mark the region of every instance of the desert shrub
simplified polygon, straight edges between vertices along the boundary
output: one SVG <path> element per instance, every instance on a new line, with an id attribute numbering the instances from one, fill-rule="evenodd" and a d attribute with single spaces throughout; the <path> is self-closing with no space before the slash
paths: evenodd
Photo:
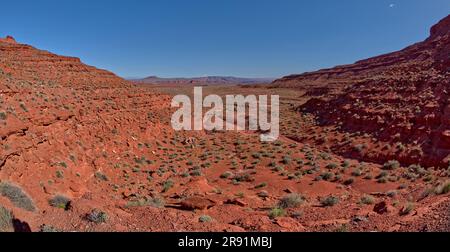
<path id="1" fill-rule="evenodd" d="M 95 173 L 95 177 L 99 180 L 104 181 L 108 181 L 108 177 L 104 174 L 101 172 L 99 171 Z"/>
<path id="2" fill-rule="evenodd" d="M 445 182 L 436 187 L 435 192 L 435 193 L 439 195 L 446 194 L 450 192 L 450 180 L 449 180 Z"/>
<path id="3" fill-rule="evenodd" d="M 392 190 L 387 192 L 387 196 L 393 198 L 396 196 L 397 196 L 398 192 L 396 190 Z"/>
<path id="4" fill-rule="evenodd" d="M 367 205 L 371 205 L 375 203 L 375 199 L 371 196 L 365 195 L 367 196 L 362 197 L 361 199 L 361 203 Z"/>
<path id="5" fill-rule="evenodd" d="M 281 199 L 278 204 L 278 207 L 284 209 L 291 208 L 295 208 L 301 205 L 304 201 L 304 197 L 298 194 L 293 193 L 286 196 Z"/>
<path id="6" fill-rule="evenodd" d="M 335 163 L 331 163 L 327 165 L 326 168 L 331 170 L 334 169 L 338 168 L 338 165 Z"/>
<path id="7" fill-rule="evenodd" d="M 325 207 L 329 207 L 334 206 L 339 203 L 339 198 L 338 198 L 334 196 L 330 196 L 325 198 L 320 201 L 321 205 Z"/>
<path id="8" fill-rule="evenodd" d="M 350 161 L 348 160 L 344 160 L 341 166 L 344 168 L 348 168 L 350 165 Z"/>
<path id="9" fill-rule="evenodd" d="M 63 160 L 62 162 L 59 162 L 58 165 L 66 169 L 68 168 L 67 162 L 66 164 Z"/>
<path id="10" fill-rule="evenodd" d="M 362 175 L 362 171 L 359 169 L 355 169 L 354 171 L 353 169 L 352 176 L 359 177 Z"/>
<path id="11" fill-rule="evenodd" d="M 286 165 L 288 165 L 292 162 L 292 158 L 289 156 L 284 156 L 282 160 L 282 163 Z"/>
<path id="12" fill-rule="evenodd" d="M 95 209 L 86 215 L 86 219 L 91 222 L 98 224 L 102 223 L 106 223 L 106 222 L 108 219 L 108 215 L 104 212 L 97 209 Z"/>
<path id="13" fill-rule="evenodd" d="M 235 180 L 239 182 L 249 182 L 253 181 L 253 180 L 250 175 L 251 174 L 245 173 L 241 173 L 243 174 L 238 174 L 234 177 L 234 181 Z"/>
<path id="14" fill-rule="evenodd" d="M 174 182 L 171 180 L 166 180 L 168 181 L 164 182 L 163 187 L 163 192 L 167 192 L 174 186 Z"/>
<path id="15" fill-rule="evenodd" d="M 410 214 L 414 209 L 415 207 L 416 206 L 412 203 L 410 202 L 406 204 L 400 211 L 400 215 L 402 216 Z"/>
<path id="16" fill-rule="evenodd" d="M 62 195 L 56 195 L 55 197 L 49 200 L 49 204 L 53 207 L 59 208 L 61 209 L 68 210 L 70 209 L 71 201 L 70 199 Z"/>
<path id="17" fill-rule="evenodd" d="M 48 225 L 44 224 L 40 226 L 40 232 L 45 233 L 52 233 L 61 232 L 58 229 L 50 225 Z"/>
<path id="18" fill-rule="evenodd" d="M 60 179 L 63 179 L 64 177 L 64 172 L 59 170 L 57 171 L 56 172 L 56 177 Z"/>
<path id="19" fill-rule="evenodd" d="M 153 197 L 148 199 L 143 199 L 131 201 L 127 203 L 126 207 L 131 208 L 131 207 L 135 207 L 148 206 L 156 208 L 162 208 L 165 206 L 165 202 L 164 199 L 157 197 Z"/>
<path id="20" fill-rule="evenodd" d="M 342 183 L 347 186 L 348 186 L 354 183 L 354 179 L 352 178 L 350 178 L 346 180 Z"/>
<path id="21" fill-rule="evenodd" d="M 205 223 L 212 222 L 213 219 L 211 219 L 213 218 L 207 215 L 203 215 L 199 217 L 199 221 L 202 223 Z"/>
<path id="22" fill-rule="evenodd" d="M 334 175 L 331 173 L 329 172 L 327 172 L 321 175 L 321 176 L 323 180 L 327 181 L 333 178 Z"/>
<path id="23" fill-rule="evenodd" d="M 419 176 L 424 176 L 428 174 L 429 172 L 424 168 L 419 165 L 412 165 L 408 167 L 408 169 L 409 171 L 414 173 L 418 175 Z"/>
<path id="24" fill-rule="evenodd" d="M 284 209 L 280 208 L 273 208 L 269 213 L 269 217 L 272 219 L 276 219 L 274 218 L 285 216 L 285 214 L 286 214 Z"/>
<path id="25" fill-rule="evenodd" d="M 4 197 L 8 198 L 14 205 L 15 206 L 23 209 L 32 212 L 36 210 L 34 204 L 28 195 L 23 192 L 21 188 L 12 184 L 6 182 L 2 182 L 1 184 L 0 182 L 0 194 Z"/>
<path id="26" fill-rule="evenodd" d="M 264 183 L 258 184 L 256 187 L 255 185 L 255 189 L 259 189 L 267 187 L 267 183 L 263 182 Z"/>
<path id="27" fill-rule="evenodd" d="M 226 179 L 232 176 L 234 174 L 231 172 L 227 172 L 223 173 L 220 177 L 220 178 L 225 179 Z"/>
<path id="28" fill-rule="evenodd" d="M 200 169 L 196 169 L 192 171 L 190 175 L 194 177 L 198 177 L 202 176 L 202 173 Z"/>
<path id="29" fill-rule="evenodd" d="M 6 120 L 7 119 L 7 115 L 6 112 L 0 111 L 0 120 Z"/>
<path id="30" fill-rule="evenodd" d="M 383 165 L 383 169 L 386 170 L 394 170 L 399 168 L 400 167 L 400 163 L 399 162 L 395 160 L 390 160 L 392 161 L 389 161 Z"/>
<path id="31" fill-rule="evenodd" d="M 343 224 L 341 225 L 333 231 L 336 233 L 345 233 L 349 232 L 349 228 L 348 224 Z"/>
<path id="32" fill-rule="evenodd" d="M 0 207 L 0 232 L 12 232 L 14 231 L 13 222 L 13 215 L 10 211 L 5 208 L 1 206 Z"/>
<path id="33" fill-rule="evenodd" d="M 384 184 L 388 182 L 388 179 L 386 177 L 382 177 L 378 179 L 377 182 L 381 184 Z"/>

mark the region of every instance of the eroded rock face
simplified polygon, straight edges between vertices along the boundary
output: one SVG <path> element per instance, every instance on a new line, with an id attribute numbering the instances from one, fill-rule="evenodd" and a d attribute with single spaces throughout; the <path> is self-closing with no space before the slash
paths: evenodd
<path id="1" fill-rule="evenodd" d="M 373 154 L 364 158 L 370 161 L 381 162 L 392 159 L 397 159 L 406 164 L 419 163 L 423 165 L 448 167 L 446 159 L 450 154 L 450 146 L 448 136 L 450 115 L 449 111 L 450 99 L 450 76 L 449 69 L 450 47 L 450 15 L 432 28 L 430 37 L 425 41 L 411 46 L 401 51 L 376 57 L 358 62 L 354 64 L 295 76 L 288 76 L 273 83 L 279 86 L 305 87 L 309 90 L 325 89 L 298 110 L 311 113 L 318 117 L 321 125 L 338 125 L 340 131 L 350 133 L 367 134 L 379 141 L 392 145 L 399 145 L 402 149 L 407 148 L 402 154 L 383 151 L 383 146 L 370 148 Z M 334 147 L 339 153 L 349 155 L 353 151 L 351 146 Z"/>
<path id="2" fill-rule="evenodd" d="M 11 36 L 7 36 L 6 38 L 0 38 L 0 43 L 6 43 L 15 44 L 17 43 L 15 39 Z"/>
<path id="3" fill-rule="evenodd" d="M 431 29 L 431 33 L 429 38 L 423 42 L 412 45 L 400 51 L 387 54 L 360 61 L 349 65 L 338 66 L 334 68 L 296 75 L 290 75 L 274 81 L 273 86 L 282 87 L 309 88 L 313 90 L 318 89 L 323 89 L 331 91 L 340 90 L 356 83 L 360 83 L 365 81 L 390 79 L 397 80 L 404 78 L 412 79 L 416 79 L 422 74 L 428 73 L 434 76 L 433 68 L 443 65 L 448 66 L 449 56 L 449 23 L 450 17 L 449 15 Z"/>
<path id="4" fill-rule="evenodd" d="M 125 81 L 110 72 L 86 65 L 81 62 L 79 58 L 71 57 L 61 56 L 45 51 L 39 50 L 31 46 L 17 43 L 10 35 L 9 37 L 0 40 L 0 71 L 9 77 L 29 83 L 52 85 L 61 85 L 75 87 L 80 85 L 101 86 L 108 86 L 106 87 L 125 85 Z"/>

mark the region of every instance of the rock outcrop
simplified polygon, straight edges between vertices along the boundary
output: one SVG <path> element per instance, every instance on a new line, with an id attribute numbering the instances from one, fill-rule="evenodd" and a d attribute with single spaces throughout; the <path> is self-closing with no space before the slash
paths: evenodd
<path id="1" fill-rule="evenodd" d="M 320 125 L 336 125 L 343 132 L 370 134 L 371 137 L 388 144 L 403 146 L 399 149 L 406 149 L 403 154 L 388 152 L 375 148 L 371 150 L 378 153 L 368 160 L 380 162 L 391 159 L 397 159 L 408 164 L 419 163 L 423 165 L 447 167 L 450 160 L 450 75 L 449 71 L 450 47 L 450 15 L 432 28 L 430 37 L 424 41 L 400 51 L 360 61 L 352 65 L 342 66 L 307 74 L 289 76 L 274 82 L 274 85 L 285 87 L 306 88 L 310 94 L 318 96 L 306 102 L 299 110 L 315 114 L 319 119 Z M 351 152 L 351 149 L 341 148 L 341 152 Z"/>
<path id="2" fill-rule="evenodd" d="M 17 43 L 13 37 L 9 36 L 0 40 L 0 71 L 10 77 L 22 81 L 36 84 L 55 85 L 60 85 L 74 87 L 82 85 L 99 86 L 109 87 L 125 85 L 126 82 L 112 73 L 105 70 L 102 70 L 83 64 L 79 58 L 62 56 L 57 55 L 46 51 L 40 50 L 28 45 Z"/>

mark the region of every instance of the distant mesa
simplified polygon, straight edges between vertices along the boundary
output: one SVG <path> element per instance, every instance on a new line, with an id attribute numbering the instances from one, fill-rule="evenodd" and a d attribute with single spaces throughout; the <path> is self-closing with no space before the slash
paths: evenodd
<path id="1" fill-rule="evenodd" d="M 333 92 L 344 88 L 357 82 L 380 78 L 385 79 L 394 79 L 405 78 L 421 71 L 430 71 L 433 67 L 450 72 L 450 47 L 449 43 L 450 31 L 450 15 L 431 28 L 430 37 L 424 41 L 410 46 L 402 50 L 359 61 L 353 64 L 338 66 L 328 69 L 324 69 L 314 72 L 290 75 L 274 81 L 274 86 L 281 87 L 288 87 L 311 88 L 321 92 Z"/>
<path id="2" fill-rule="evenodd" d="M 227 85 L 248 84 L 265 84 L 270 83 L 275 79 L 269 78 L 243 78 L 228 76 L 209 76 L 205 77 L 183 78 L 162 78 L 155 76 L 150 76 L 143 79 L 137 79 L 131 80 L 137 83 L 154 84 L 181 84 L 189 85 L 187 84 L 208 85 Z"/>

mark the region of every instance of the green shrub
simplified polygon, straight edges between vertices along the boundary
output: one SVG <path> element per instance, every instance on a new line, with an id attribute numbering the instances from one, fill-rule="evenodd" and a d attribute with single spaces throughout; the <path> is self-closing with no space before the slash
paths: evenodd
<path id="1" fill-rule="evenodd" d="M 104 212 L 97 209 L 95 209 L 86 215 L 86 219 L 91 222 L 98 224 L 102 223 L 106 223 L 106 222 L 108 219 L 108 215 Z"/>
<path id="2" fill-rule="evenodd" d="M 400 167 L 400 163 L 399 162 L 395 160 L 390 160 L 392 161 L 389 161 L 383 165 L 383 170 L 394 170 L 399 168 Z"/>
<path id="3" fill-rule="evenodd" d="M 99 171 L 95 173 L 95 177 L 99 180 L 103 181 L 107 181 L 109 180 L 107 176 L 101 172 Z"/>
<path id="4" fill-rule="evenodd" d="M 366 205 L 370 205 L 374 204 L 375 200 L 372 196 L 367 196 L 369 195 L 362 197 L 361 199 L 361 203 Z"/>
<path id="5" fill-rule="evenodd" d="M 410 213 L 414 210 L 415 206 L 414 204 L 409 202 L 410 203 L 408 203 L 401 209 L 400 214 L 402 216 L 410 214 Z"/>
<path id="6" fill-rule="evenodd" d="M 33 202 L 32 201 L 29 196 L 22 191 L 22 189 L 15 185 L 6 182 L 2 182 L 1 184 L 0 182 L 0 194 L 5 197 L 9 199 L 14 205 L 15 206 L 31 212 L 35 211 L 36 209 Z"/>
<path id="7" fill-rule="evenodd" d="M 225 179 L 226 179 L 232 176 L 233 174 L 233 173 L 228 171 L 228 172 L 223 173 L 220 177 L 220 178 Z"/>
<path id="8" fill-rule="evenodd" d="M 354 179 L 352 178 L 350 178 L 346 180 L 342 183 L 347 186 L 354 184 L 352 183 L 354 183 Z"/>
<path id="9" fill-rule="evenodd" d="M 270 211 L 269 216 L 272 219 L 276 219 L 274 218 L 285 216 L 285 210 L 281 208 L 274 208 Z"/>
<path id="10" fill-rule="evenodd" d="M 267 183 L 264 182 L 260 184 L 256 186 L 255 185 L 255 189 L 259 189 L 267 187 Z"/>
<path id="11" fill-rule="evenodd" d="M 334 206 L 339 203 L 339 198 L 338 198 L 334 196 L 330 196 L 325 198 L 320 201 L 321 205 L 325 207 L 330 207 Z"/>
<path id="12" fill-rule="evenodd" d="M 435 193 L 439 195 L 446 194 L 450 192 L 450 180 L 448 181 L 447 181 L 441 184 L 435 189 Z"/>
<path id="13" fill-rule="evenodd" d="M 66 197 L 61 195 L 58 195 L 53 198 L 49 200 L 49 204 L 53 207 L 60 208 L 60 209 L 69 210 L 71 205 L 71 201 L 70 199 Z"/>
<path id="14" fill-rule="evenodd" d="M 334 177 L 333 173 L 327 172 L 321 175 L 321 176 L 323 180 L 328 181 Z"/>
<path id="15" fill-rule="evenodd" d="M 14 231 L 13 222 L 13 215 L 10 211 L 5 208 L 1 206 L 0 207 L 0 232 L 12 232 Z"/>
<path id="16" fill-rule="evenodd" d="M 167 192 L 174 186 L 174 182 L 171 180 L 167 180 L 163 185 L 163 192 Z"/>
<path id="17" fill-rule="evenodd" d="M 338 165 L 335 163 L 331 163 L 327 165 L 326 168 L 331 170 L 334 169 L 338 168 Z"/>
<path id="18" fill-rule="evenodd" d="M 284 156 L 282 162 L 283 164 L 288 165 L 292 162 L 292 158 L 289 156 Z"/>
<path id="19" fill-rule="evenodd" d="M 360 177 L 362 175 L 362 171 L 360 169 L 356 169 L 352 172 L 352 176 L 356 177 Z"/>
<path id="20" fill-rule="evenodd" d="M 49 225 L 44 224 L 40 226 L 40 232 L 45 233 L 52 233 L 61 232 L 56 228 L 54 227 Z"/>
<path id="21" fill-rule="evenodd" d="M 6 120 L 7 119 L 7 115 L 6 112 L 0 111 L 0 120 Z"/>
<path id="22" fill-rule="evenodd" d="M 301 195 L 293 193 L 286 196 L 281 199 L 278 204 L 278 207 L 284 209 L 291 208 L 295 208 L 301 205 L 304 201 L 304 197 L 301 196 Z"/>
<path id="23" fill-rule="evenodd" d="M 205 223 L 212 222 L 213 219 L 211 219 L 213 218 L 207 215 L 204 215 L 199 217 L 199 221 L 202 223 Z"/>

